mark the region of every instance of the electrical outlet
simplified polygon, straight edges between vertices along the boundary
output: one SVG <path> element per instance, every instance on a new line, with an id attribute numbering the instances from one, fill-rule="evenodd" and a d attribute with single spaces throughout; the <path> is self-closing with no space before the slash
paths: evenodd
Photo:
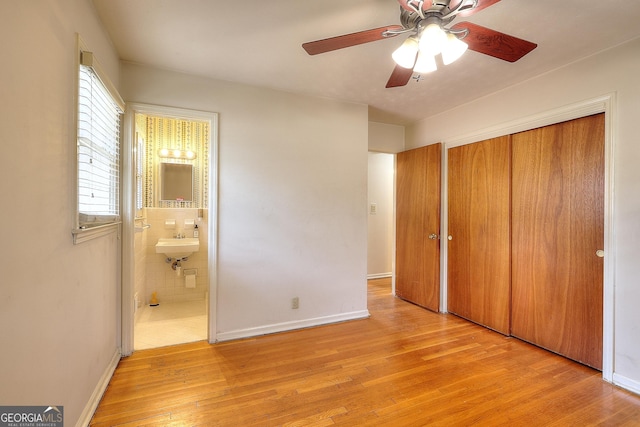
<path id="1" fill-rule="evenodd" d="M 293 297 L 291 301 L 291 308 L 294 309 L 298 309 L 299 307 L 299 298 L 297 297 Z"/>

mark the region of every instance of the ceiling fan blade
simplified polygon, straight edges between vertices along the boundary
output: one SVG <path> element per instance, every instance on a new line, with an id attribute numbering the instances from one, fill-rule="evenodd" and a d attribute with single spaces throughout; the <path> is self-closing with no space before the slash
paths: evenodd
<path id="1" fill-rule="evenodd" d="M 460 17 L 468 16 L 478 12 L 500 1 L 501 0 L 478 0 L 476 7 L 470 10 L 459 13 L 457 16 Z M 453 9 L 460 4 L 460 2 L 465 0 L 456 1 L 454 0 L 450 5 L 450 9 Z"/>
<path id="2" fill-rule="evenodd" d="M 413 68 L 406 68 L 396 65 L 385 87 L 388 88 L 404 86 L 408 83 L 410 79 L 413 74 Z"/>
<path id="3" fill-rule="evenodd" d="M 537 44 L 505 34 L 491 29 L 467 22 L 459 22 L 450 28 L 457 30 L 469 29 L 469 34 L 462 40 L 467 43 L 469 49 L 481 53 L 510 62 L 517 61 L 537 47 Z"/>
<path id="4" fill-rule="evenodd" d="M 304 43 L 302 46 L 309 55 L 314 55 L 353 46 L 366 43 L 384 39 L 396 36 L 394 34 L 386 36 L 383 34 L 388 30 L 402 30 L 403 26 L 392 25 L 358 32 L 343 35 L 320 40 Z"/>

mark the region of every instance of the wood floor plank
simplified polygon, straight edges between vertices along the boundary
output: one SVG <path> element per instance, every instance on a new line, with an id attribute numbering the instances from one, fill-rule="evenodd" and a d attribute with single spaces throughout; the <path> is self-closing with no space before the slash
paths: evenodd
<path id="1" fill-rule="evenodd" d="M 388 279 L 369 281 L 369 319 L 355 321 L 212 345 L 202 342 L 137 352 L 121 361 L 92 419 L 91 426 L 177 426 L 422 426 L 427 425 L 466 426 L 470 425 L 495 426 L 640 425 L 640 397 L 604 382 L 599 372 L 511 337 L 507 337 L 454 316 L 434 313 L 393 297 Z"/>

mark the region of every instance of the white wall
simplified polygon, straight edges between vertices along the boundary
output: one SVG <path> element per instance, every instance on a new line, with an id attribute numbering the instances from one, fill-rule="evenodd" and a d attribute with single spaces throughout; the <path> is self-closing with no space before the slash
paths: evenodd
<path id="1" fill-rule="evenodd" d="M 405 142 L 405 127 L 403 126 L 387 124 L 375 122 L 369 122 L 368 124 L 369 134 L 368 147 L 370 151 L 388 153 L 397 153 L 404 150 Z"/>
<path id="2" fill-rule="evenodd" d="M 217 334 L 220 340 L 367 315 L 366 289 L 367 235 L 366 223 L 367 183 L 367 106 L 301 96 L 127 64 L 122 64 L 123 97 L 128 101 L 215 112 L 219 113 L 219 211 Z M 300 309 L 291 309 L 292 297 L 300 297 Z"/>
<path id="3" fill-rule="evenodd" d="M 369 204 L 368 229 L 368 252 L 367 273 L 369 278 L 392 276 L 392 272 L 394 240 L 394 198 L 394 166 L 395 160 L 393 154 L 369 152 L 368 160 L 368 200 Z M 371 203 L 376 205 L 375 213 L 371 213 Z"/>
<path id="4" fill-rule="evenodd" d="M 640 393 L 640 265 L 640 201 L 638 189 L 640 184 L 640 140 L 638 129 L 638 118 L 640 114 L 640 85 L 637 80 L 640 73 L 640 38 L 613 49 L 549 73 L 434 117 L 419 122 L 408 130 L 408 146 L 417 147 L 440 141 L 453 141 L 463 139 L 466 135 L 477 134 L 486 129 L 497 129 L 508 123 L 613 93 L 615 101 L 610 116 L 614 150 L 612 162 L 614 169 L 613 184 L 613 220 L 614 230 L 612 238 L 613 253 L 608 255 L 614 258 L 613 267 L 615 316 L 613 369 L 615 382 Z"/>
<path id="5" fill-rule="evenodd" d="M 64 405 L 65 425 L 75 425 L 105 371 L 117 355 L 119 266 L 118 255 L 119 241 L 115 234 L 73 246 L 71 233 L 75 209 L 75 141 L 76 31 L 94 52 L 113 81 L 118 82 L 118 59 L 88 0 L 0 1 L 0 30 L 2 66 L 0 70 L 0 115 L 2 119 L 0 138 L 3 153 L 3 164 L 0 168 L 0 198 L 2 202 L 0 236 L 11 245 L 0 245 L 0 257 L 3 261 L 0 296 L 0 403 L 4 405 Z"/>

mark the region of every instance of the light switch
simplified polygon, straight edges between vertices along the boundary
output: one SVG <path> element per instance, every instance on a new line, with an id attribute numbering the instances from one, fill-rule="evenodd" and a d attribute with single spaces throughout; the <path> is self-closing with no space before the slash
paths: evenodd
<path id="1" fill-rule="evenodd" d="M 377 213 L 377 204 L 375 203 L 370 203 L 370 209 L 369 211 L 370 215 L 376 215 Z"/>

